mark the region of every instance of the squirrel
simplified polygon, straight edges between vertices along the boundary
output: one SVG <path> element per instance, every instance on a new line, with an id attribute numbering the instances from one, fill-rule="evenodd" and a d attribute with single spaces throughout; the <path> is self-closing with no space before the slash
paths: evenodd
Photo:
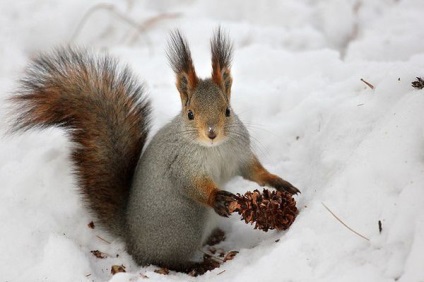
<path id="1" fill-rule="evenodd" d="M 62 127 L 76 146 L 72 149 L 71 156 L 82 197 L 100 224 L 112 235 L 121 238 L 125 242 L 127 251 L 139 265 L 153 264 L 175 270 L 184 270 L 195 263 L 195 255 L 209 235 L 209 224 L 214 213 L 224 217 L 229 217 L 228 204 L 235 200 L 235 195 L 219 188 L 233 177 L 240 176 L 248 180 L 294 194 L 300 191 L 291 184 L 266 170 L 251 149 L 249 133 L 230 105 L 232 81 L 231 68 L 233 46 L 226 34 L 218 27 L 211 40 L 212 66 L 212 78 L 200 79 L 196 74 L 187 40 L 178 30 L 171 33 L 167 53 L 170 64 L 176 76 L 176 87 L 180 95 L 182 106 L 180 113 L 153 136 L 144 149 L 149 132 L 151 106 L 141 84 L 127 66 L 121 66 L 116 59 L 108 55 L 97 55 L 85 49 L 76 47 L 61 47 L 37 56 L 29 65 L 17 91 L 11 98 L 14 111 L 12 132 L 20 132 L 35 128 Z"/>

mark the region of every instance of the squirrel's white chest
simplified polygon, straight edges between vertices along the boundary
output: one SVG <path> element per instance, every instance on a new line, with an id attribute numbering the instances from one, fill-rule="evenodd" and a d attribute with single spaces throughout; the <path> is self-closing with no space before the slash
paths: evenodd
<path id="1" fill-rule="evenodd" d="M 237 150 L 232 150 L 224 146 L 216 146 L 218 147 L 209 148 L 198 155 L 200 163 L 202 163 L 202 167 L 207 173 L 217 184 L 222 185 L 227 182 L 232 178 L 240 174 L 240 167 L 244 161 L 243 158 L 243 154 Z"/>

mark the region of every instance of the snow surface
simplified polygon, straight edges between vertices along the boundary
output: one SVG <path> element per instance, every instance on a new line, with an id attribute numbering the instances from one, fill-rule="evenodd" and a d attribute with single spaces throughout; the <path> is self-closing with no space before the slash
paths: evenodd
<path id="1" fill-rule="evenodd" d="M 169 1 L 159 0 L 133 1 L 65 1 L 39 0 L 35 1 L 0 1 L 0 38 L 0 129 L 4 137 L 0 139 L 0 175 L 1 185 L 0 208 L 0 281 L 146 281 L 183 281 L 424 281 L 424 91 L 411 88 L 415 76 L 424 76 L 424 1 L 420 0 L 335 0 L 197 1 L 191 0 Z M 297 198 L 300 215 L 287 232 L 260 232 L 241 222 L 236 215 L 221 221 L 222 228 L 227 232 L 227 239 L 219 246 L 225 250 L 240 250 L 235 259 L 196 279 L 174 271 L 165 276 L 155 273 L 156 266 L 138 267 L 125 252 L 123 243 L 99 229 L 90 229 L 86 226 L 92 219 L 83 205 L 78 193 L 69 158 L 71 145 L 62 131 L 55 129 L 14 136 L 7 135 L 7 99 L 16 87 L 16 83 L 30 57 L 40 51 L 71 42 L 108 51 L 130 65 L 145 82 L 154 105 L 154 131 L 168 121 L 179 111 L 180 103 L 164 50 L 170 29 L 179 28 L 188 36 L 197 70 L 202 77 L 210 74 L 209 38 L 219 23 L 230 32 L 235 48 L 233 68 L 233 107 L 251 131 L 257 152 L 266 167 L 295 184 L 303 192 Z M 225 189 L 236 192 L 255 189 L 257 185 L 236 178 Z M 158 15 L 163 16 L 144 25 L 140 33 L 118 16 L 119 13 L 139 24 Z M 349 226 L 370 239 L 366 240 L 348 230 L 325 209 L 322 202 Z M 114 264 L 124 264 L 128 272 L 111 276 L 109 267 Z M 111 257 L 97 260 L 89 251 L 99 249 Z M 76 33 L 77 28 L 88 11 L 98 3 L 104 3 L 91 12 Z M 373 91 L 361 81 L 361 77 L 376 87 Z M 97 236 L 109 240 L 111 244 L 101 241 Z M 378 227 L 378 221 L 382 222 L 382 233 Z"/>

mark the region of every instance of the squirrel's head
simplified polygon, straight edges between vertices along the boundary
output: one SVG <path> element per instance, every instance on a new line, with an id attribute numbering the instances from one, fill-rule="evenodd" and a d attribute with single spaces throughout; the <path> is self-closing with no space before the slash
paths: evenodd
<path id="1" fill-rule="evenodd" d="M 232 54 L 232 45 L 219 27 L 211 40 L 212 66 L 212 74 L 211 78 L 205 79 L 199 79 L 196 74 L 188 44 L 179 31 L 172 32 L 167 55 L 171 65 L 176 75 L 176 85 L 181 97 L 182 106 L 182 110 L 181 114 L 185 124 L 186 133 L 199 143 L 206 146 L 213 146 L 221 143 L 227 139 L 234 118 L 231 109 L 230 102 L 232 79 L 230 70 Z"/>

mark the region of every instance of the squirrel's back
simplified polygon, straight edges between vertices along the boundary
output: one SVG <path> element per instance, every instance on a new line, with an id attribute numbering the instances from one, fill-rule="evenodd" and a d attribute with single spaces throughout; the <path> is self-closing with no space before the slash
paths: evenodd
<path id="1" fill-rule="evenodd" d="M 21 87 L 11 100 L 17 110 L 13 126 L 13 130 L 26 130 L 36 127 L 42 128 L 52 126 L 65 127 L 72 141 L 78 145 L 71 153 L 82 195 L 101 223 L 113 233 L 120 234 L 125 221 L 124 216 L 134 171 L 147 136 L 150 106 L 148 102 L 143 96 L 143 86 L 134 77 L 128 68 L 119 66 L 115 59 L 107 55 L 97 56 L 86 50 L 72 48 L 61 48 L 49 53 L 43 54 L 34 59 L 27 69 L 26 75 L 21 81 Z"/>

